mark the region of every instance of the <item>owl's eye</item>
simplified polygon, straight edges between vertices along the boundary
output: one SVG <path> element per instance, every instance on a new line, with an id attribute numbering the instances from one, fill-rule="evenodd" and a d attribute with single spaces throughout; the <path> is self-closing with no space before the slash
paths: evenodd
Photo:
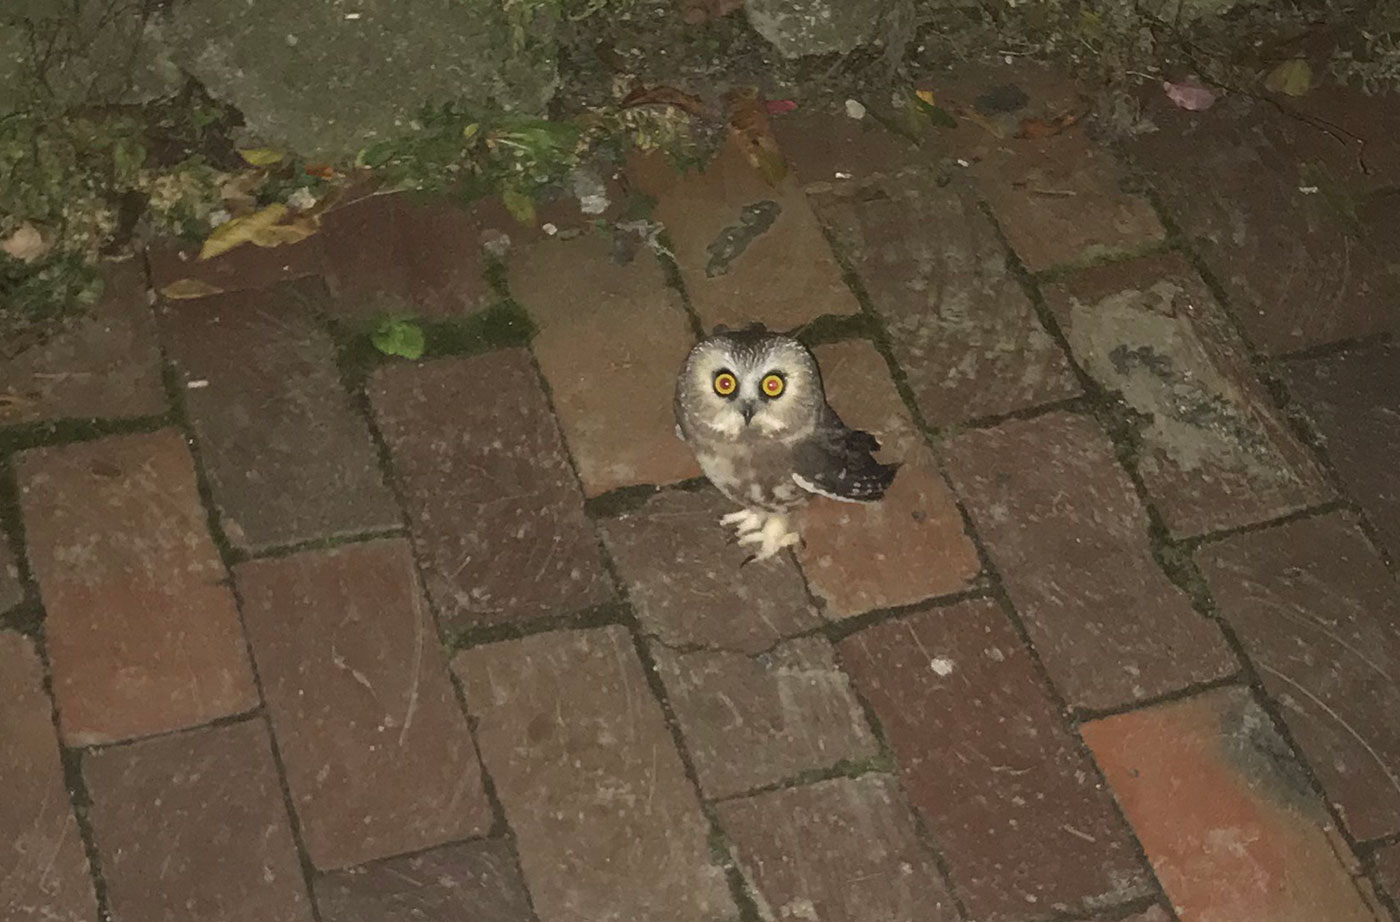
<path id="1" fill-rule="evenodd" d="M 738 386 L 737 380 L 732 373 L 725 371 L 721 371 L 715 375 L 713 382 L 713 386 L 716 393 L 721 396 L 726 397 L 732 396 L 737 390 Z"/>
<path id="2" fill-rule="evenodd" d="M 775 398 L 779 396 L 783 393 L 785 386 L 785 380 L 780 374 L 772 373 L 765 376 L 762 380 L 760 385 L 761 391 L 766 397 Z"/>

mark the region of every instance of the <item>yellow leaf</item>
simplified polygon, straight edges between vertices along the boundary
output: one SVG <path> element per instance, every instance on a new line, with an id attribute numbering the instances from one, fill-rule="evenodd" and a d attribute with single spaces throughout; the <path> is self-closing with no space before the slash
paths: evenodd
<path id="1" fill-rule="evenodd" d="M 286 156 L 284 152 L 271 148 L 252 148 L 250 149 L 239 149 L 238 153 L 246 162 L 255 167 L 264 167 L 273 165 L 283 160 Z"/>
<path id="2" fill-rule="evenodd" d="M 508 185 L 501 189 L 501 196 L 502 202 L 509 212 L 519 223 L 529 225 L 535 223 L 536 213 L 533 197 L 527 193 L 513 186 Z"/>
<path id="3" fill-rule="evenodd" d="M 479 123 L 471 123 L 463 128 L 463 141 L 471 141 L 479 132 L 481 127 Z"/>
<path id="4" fill-rule="evenodd" d="M 256 234 L 278 223 L 287 214 L 287 207 L 279 203 L 274 203 L 248 215 L 233 218 L 213 230 L 201 249 L 198 259 L 205 260 L 210 259 L 222 254 L 246 242 L 250 242 Z"/>
<path id="5" fill-rule="evenodd" d="M 184 278 L 173 282 L 161 288 L 159 292 L 161 296 L 169 300 L 180 300 L 201 298 L 220 293 L 224 290 L 201 280 L 189 278 Z"/>
<path id="6" fill-rule="evenodd" d="M 1295 97 L 1304 96 L 1312 87 L 1312 75 L 1311 68 L 1307 60 L 1302 58 L 1295 58 L 1280 63 L 1270 72 L 1265 81 L 1265 88 L 1271 91 Z"/>
<path id="7" fill-rule="evenodd" d="M 256 229 L 249 235 L 249 242 L 260 247 L 271 247 L 299 242 L 316 233 L 319 228 L 319 218 L 315 216 L 303 216 L 285 224 L 277 224 Z"/>
<path id="8" fill-rule="evenodd" d="M 924 103 L 931 107 L 936 106 L 934 94 L 931 90 L 922 89 L 915 91 L 915 96 Z"/>

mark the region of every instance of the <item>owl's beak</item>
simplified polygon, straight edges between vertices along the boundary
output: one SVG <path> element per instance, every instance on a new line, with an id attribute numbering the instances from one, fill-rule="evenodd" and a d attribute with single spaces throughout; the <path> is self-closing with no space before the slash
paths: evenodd
<path id="1" fill-rule="evenodd" d="M 740 411 L 744 419 L 746 425 L 750 423 L 756 411 L 756 406 L 754 402 L 750 400 L 741 401 L 740 407 Z"/>

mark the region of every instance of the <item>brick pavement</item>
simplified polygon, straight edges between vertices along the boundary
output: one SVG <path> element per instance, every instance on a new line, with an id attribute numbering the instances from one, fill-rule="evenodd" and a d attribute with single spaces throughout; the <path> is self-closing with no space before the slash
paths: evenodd
<path id="1" fill-rule="evenodd" d="M 1394 138 L 1376 137 L 1363 172 L 1306 123 L 1235 97 L 1202 114 L 1152 107 L 1162 130 L 1113 151 L 1080 130 L 1032 140 L 970 124 L 901 134 L 812 105 L 774 122 L 792 174 L 769 188 L 731 148 L 709 172 L 675 177 L 650 159 L 631 163 L 628 182 L 654 196 L 675 263 L 621 245 L 562 206 L 545 208 L 558 238 L 512 224 L 501 208 L 379 196 L 333 211 L 322 234 L 285 250 L 240 249 L 202 265 L 171 244 L 111 269 L 109 294 L 85 323 L 0 365 L 0 446 L 6 464 L 0 545 L 0 920 L 661 922 L 1387 922 L 1400 898 L 1400 529 L 1397 235 L 1385 203 L 1400 181 Z M 884 504 L 867 508 L 817 501 L 803 514 L 805 547 L 750 568 L 714 520 L 727 509 L 671 433 L 671 383 L 696 329 L 726 320 L 802 325 L 811 325 L 833 404 L 905 464 Z M 991 127 L 1073 102 L 1077 88 L 1053 74 L 1019 65 L 924 81 L 940 98 L 972 107 L 987 89 L 1014 81 L 1027 92 L 1026 112 L 983 119 Z M 365 360 L 364 325 L 385 306 L 434 321 L 428 358 Z M 1400 103 L 1330 95 L 1302 101 L 1358 133 L 1398 123 Z M 146 291 L 194 274 L 224 291 L 196 301 L 150 302 Z M 1355 199 L 1350 219 L 1300 189 L 1324 175 Z M 504 232 L 516 240 L 496 270 L 480 245 Z"/>

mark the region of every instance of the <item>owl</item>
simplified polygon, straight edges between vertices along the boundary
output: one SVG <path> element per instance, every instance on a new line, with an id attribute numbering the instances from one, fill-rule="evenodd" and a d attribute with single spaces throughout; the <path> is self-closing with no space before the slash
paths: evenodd
<path id="1" fill-rule="evenodd" d="M 739 544 L 757 546 L 747 561 L 767 559 L 799 540 L 786 515 L 814 494 L 848 502 L 878 501 L 892 482 L 898 466 L 881 464 L 871 454 L 881 448 L 873 434 L 848 428 L 826 401 L 820 370 L 813 354 L 796 339 L 755 325 L 738 332 L 721 327 L 691 350 L 680 372 L 674 397 L 678 436 L 689 445 L 707 478 L 729 499 L 745 508 L 722 517 L 721 524 L 735 527 Z"/>

